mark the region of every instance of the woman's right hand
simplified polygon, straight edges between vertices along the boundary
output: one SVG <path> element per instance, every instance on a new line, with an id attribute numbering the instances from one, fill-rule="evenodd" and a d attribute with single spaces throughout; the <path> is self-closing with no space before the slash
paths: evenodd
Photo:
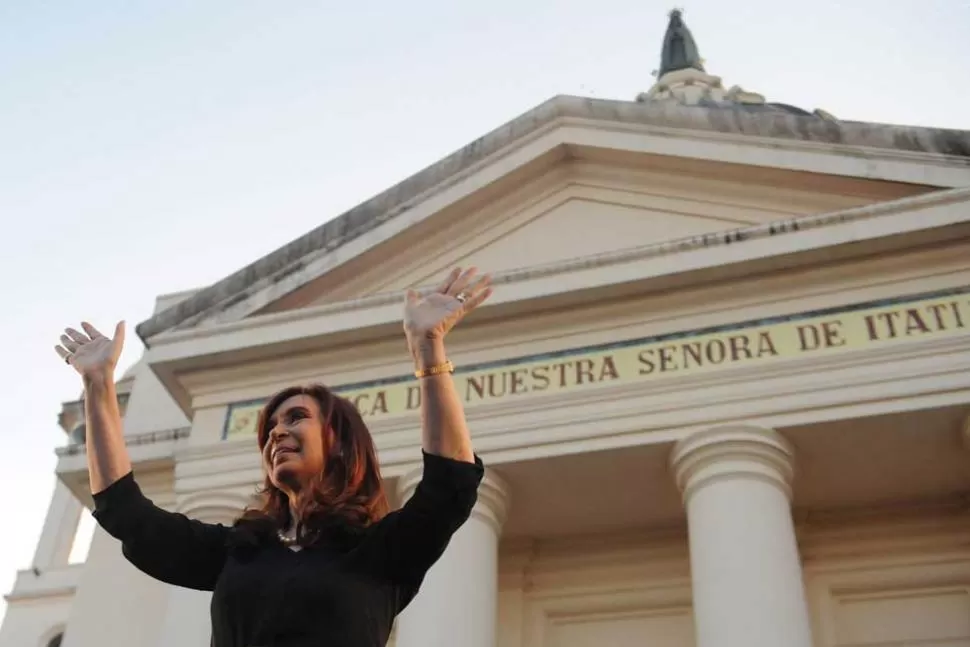
<path id="1" fill-rule="evenodd" d="M 123 321 L 117 324 L 113 340 L 109 339 L 87 322 L 82 322 L 83 333 L 73 328 L 66 328 L 65 333 L 60 338 L 60 344 L 55 346 L 55 350 L 62 359 L 84 377 L 111 376 L 120 356 L 123 346 L 125 334 L 125 325 Z"/>

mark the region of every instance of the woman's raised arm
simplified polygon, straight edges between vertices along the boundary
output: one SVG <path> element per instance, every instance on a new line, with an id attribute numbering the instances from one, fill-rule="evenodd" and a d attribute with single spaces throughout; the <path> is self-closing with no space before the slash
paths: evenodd
<path id="1" fill-rule="evenodd" d="M 421 388 L 423 475 L 413 494 L 400 510 L 393 512 L 380 522 L 374 536 L 380 548 L 384 573 L 402 586 L 400 602 L 402 609 L 416 592 L 427 571 L 442 555 L 455 532 L 467 521 L 477 499 L 477 489 L 484 475 L 484 466 L 474 453 L 460 397 L 452 378 L 452 367 L 445 352 L 444 337 L 462 318 L 487 299 L 491 292 L 488 275 L 476 279 L 476 269 L 463 272 L 456 268 L 436 289 L 423 294 L 408 290 L 404 313 L 404 325 Z"/>
<path id="2" fill-rule="evenodd" d="M 471 440 L 461 400 L 451 375 L 453 368 L 449 362 L 445 348 L 444 338 L 453 327 L 491 295 L 490 278 L 487 274 L 478 278 L 475 267 L 465 271 L 456 268 L 437 288 L 423 295 L 411 290 L 407 292 L 404 316 L 404 327 L 421 386 L 422 445 L 426 453 L 471 463 L 475 461 Z"/>
<path id="3" fill-rule="evenodd" d="M 60 356 L 80 374 L 84 387 L 84 404 L 86 428 L 86 451 L 88 460 L 90 484 L 93 495 L 100 492 L 130 472 L 132 467 L 123 436 L 122 423 L 114 382 L 114 371 L 124 343 L 125 323 L 120 321 L 116 326 L 114 339 L 107 338 L 90 324 L 85 322 L 80 325 L 85 332 L 81 332 L 73 328 L 66 329 L 55 349 Z"/>
<path id="4" fill-rule="evenodd" d="M 125 442 L 114 381 L 114 371 L 123 346 L 125 329 L 123 321 L 116 326 L 114 338 L 109 339 L 88 323 L 82 323 L 83 332 L 68 327 L 55 348 L 61 358 L 82 376 L 86 425 L 86 448 L 91 488 L 95 504 L 94 517 L 107 532 L 122 542 L 123 553 L 133 565 L 154 578 L 174 585 L 203 590 L 212 590 L 226 560 L 228 529 L 220 525 L 205 524 L 159 508 L 143 495 L 132 474 L 132 466 Z"/>

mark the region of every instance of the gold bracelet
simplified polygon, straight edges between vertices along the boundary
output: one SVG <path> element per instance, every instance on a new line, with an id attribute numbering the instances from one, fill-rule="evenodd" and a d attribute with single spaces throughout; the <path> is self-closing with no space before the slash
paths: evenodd
<path id="1" fill-rule="evenodd" d="M 415 377 L 420 379 L 425 377 L 437 375 L 444 373 L 454 373 L 455 369 L 454 364 L 449 360 L 445 361 L 447 362 L 417 370 L 414 373 Z"/>

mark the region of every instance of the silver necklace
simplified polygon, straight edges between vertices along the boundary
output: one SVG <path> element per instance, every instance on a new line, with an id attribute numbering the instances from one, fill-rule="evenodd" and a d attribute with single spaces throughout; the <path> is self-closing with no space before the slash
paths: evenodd
<path id="1" fill-rule="evenodd" d="M 283 532 L 281 529 L 277 531 L 277 535 L 279 540 L 284 546 L 289 547 L 295 546 L 298 542 L 297 537 L 291 537 Z"/>

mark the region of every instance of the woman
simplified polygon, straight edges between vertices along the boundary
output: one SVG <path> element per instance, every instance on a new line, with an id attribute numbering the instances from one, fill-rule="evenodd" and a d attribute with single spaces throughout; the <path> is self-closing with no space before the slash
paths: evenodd
<path id="1" fill-rule="evenodd" d="M 287 646 L 376 647 L 385 645 L 395 616 L 413 599 L 427 571 L 442 554 L 454 532 L 466 521 L 474 504 L 484 468 L 474 453 L 443 341 L 450 329 L 491 295 L 489 277 L 455 269 L 437 289 L 423 295 L 408 290 L 404 305 L 404 329 L 420 384 L 424 473 L 416 492 L 400 510 L 388 513 L 372 438 L 353 405 L 321 386 L 287 388 L 271 398 L 259 417 L 258 440 L 265 477 L 259 505 L 247 510 L 232 527 L 204 523 L 156 507 L 143 495 L 133 477 L 114 389 L 113 371 L 123 346 L 124 326 L 121 322 L 110 340 L 85 322 L 82 332 L 68 327 L 55 350 L 82 376 L 85 392 L 88 461 L 97 522 L 121 542 L 124 556 L 145 574 L 172 585 L 211 591 L 212 644 L 218 647 Z"/>

